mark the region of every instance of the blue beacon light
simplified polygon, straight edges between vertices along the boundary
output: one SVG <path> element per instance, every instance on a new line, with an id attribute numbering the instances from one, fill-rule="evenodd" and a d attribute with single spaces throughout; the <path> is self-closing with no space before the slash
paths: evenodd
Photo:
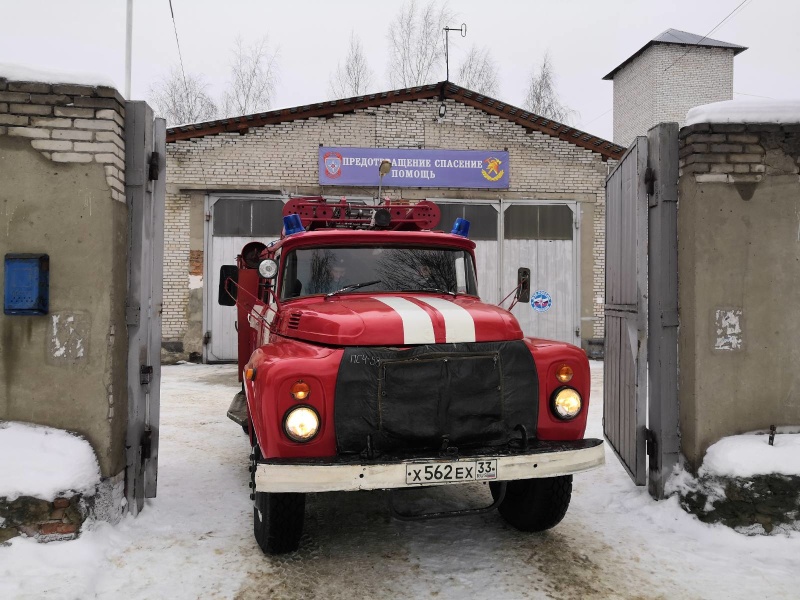
<path id="1" fill-rule="evenodd" d="M 306 231 L 302 224 L 299 214 L 291 214 L 283 217 L 285 233 L 287 236 Z"/>
<path id="2" fill-rule="evenodd" d="M 457 218 L 452 229 L 451 234 L 458 235 L 462 237 L 468 238 L 469 235 L 470 223 L 468 220 L 461 218 Z"/>

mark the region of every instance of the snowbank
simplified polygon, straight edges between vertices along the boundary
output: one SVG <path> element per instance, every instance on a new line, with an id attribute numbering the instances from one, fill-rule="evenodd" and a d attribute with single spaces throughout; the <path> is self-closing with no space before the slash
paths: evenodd
<path id="1" fill-rule="evenodd" d="M 791 434 L 779 433 L 775 436 L 773 447 L 768 444 L 768 435 L 751 433 L 724 438 L 710 447 L 705 456 L 699 475 L 734 477 L 744 478 L 759 475 L 776 474 L 790 476 L 800 476 L 800 434 Z"/>
<path id="2" fill-rule="evenodd" d="M 100 480 L 100 471 L 94 451 L 86 440 L 62 430 L 46 427 L 34 426 L 16 422 L 0 422 L 0 496 L 12 501 L 20 496 L 29 496 L 45 500 L 52 500 L 66 492 L 73 492 L 91 495 Z"/>
<path id="3" fill-rule="evenodd" d="M 730 100 L 703 105 L 692 108 L 687 112 L 685 126 L 701 123 L 800 123 L 800 100 Z"/>
<path id="4" fill-rule="evenodd" d="M 11 81 L 30 82 L 38 82 L 56 84 L 75 84 L 93 86 L 116 87 L 115 83 L 107 76 L 96 74 L 77 72 L 73 73 L 35 69 L 21 65 L 0 62 L 0 78 L 5 78 Z"/>

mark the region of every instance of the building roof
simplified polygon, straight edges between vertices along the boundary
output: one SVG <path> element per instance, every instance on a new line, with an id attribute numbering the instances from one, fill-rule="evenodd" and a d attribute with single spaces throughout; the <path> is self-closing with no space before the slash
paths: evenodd
<path id="1" fill-rule="evenodd" d="M 650 47 L 657 44 L 667 44 L 689 46 L 699 46 L 732 49 L 734 56 L 746 50 L 746 47 L 717 40 L 695 34 L 674 29 L 668 29 L 648 42 L 635 53 L 615 68 L 602 79 L 607 80 L 613 80 L 614 75 L 620 70 Z"/>
<path id="2" fill-rule="evenodd" d="M 253 114 L 167 128 L 167 143 L 229 132 L 247 133 L 250 128 L 316 117 L 331 117 L 353 112 L 356 110 L 421 99 L 452 99 L 490 114 L 512 121 L 529 131 L 537 131 L 598 153 L 606 160 L 610 158 L 617 160 L 623 155 L 625 148 L 601 138 L 459 86 L 447 81 L 433 84 L 372 94 Z"/>

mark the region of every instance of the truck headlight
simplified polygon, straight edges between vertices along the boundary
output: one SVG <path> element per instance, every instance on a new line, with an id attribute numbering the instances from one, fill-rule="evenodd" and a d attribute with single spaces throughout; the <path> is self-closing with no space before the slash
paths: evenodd
<path id="1" fill-rule="evenodd" d="M 552 400 L 552 410 L 557 417 L 563 420 L 570 420 L 574 418 L 580 413 L 582 406 L 582 399 L 579 393 L 574 388 L 564 387 L 556 391 Z"/>
<path id="2" fill-rule="evenodd" d="M 292 440 L 296 442 L 307 442 L 314 438 L 318 432 L 320 422 L 319 417 L 314 409 L 308 406 L 299 406 L 291 409 L 284 418 L 284 430 L 287 436 Z"/>

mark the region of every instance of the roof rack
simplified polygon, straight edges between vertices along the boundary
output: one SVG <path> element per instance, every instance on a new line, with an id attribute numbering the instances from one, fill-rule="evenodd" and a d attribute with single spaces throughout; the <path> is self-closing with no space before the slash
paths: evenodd
<path id="1" fill-rule="evenodd" d="M 306 230 L 343 228 L 352 229 L 369 229 L 403 231 L 415 231 L 430 230 L 440 222 L 441 212 L 436 204 L 428 200 L 414 201 L 392 201 L 387 199 L 377 206 L 370 206 L 357 202 L 348 201 L 344 198 L 337 202 L 329 202 L 320 196 L 291 198 L 284 206 L 283 216 L 297 214 Z"/>

